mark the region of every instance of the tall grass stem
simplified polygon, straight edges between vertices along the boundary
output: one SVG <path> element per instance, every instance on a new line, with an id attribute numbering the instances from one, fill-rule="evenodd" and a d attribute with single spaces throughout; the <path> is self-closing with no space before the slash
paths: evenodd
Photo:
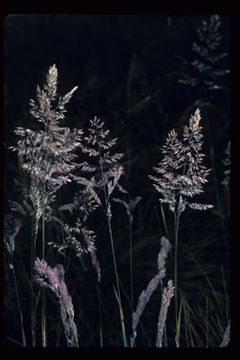
<path id="1" fill-rule="evenodd" d="M 98 296 L 99 312 L 99 335 L 100 347 L 103 347 L 103 337 L 102 320 L 102 307 L 101 294 L 100 285 L 98 282 L 97 286 L 98 290 Z"/>
<path id="2" fill-rule="evenodd" d="M 42 290 L 42 308 L 41 312 L 42 324 L 42 345 L 43 347 L 47 347 L 47 331 L 46 326 L 47 328 L 46 319 L 46 293 L 44 287 Z M 46 241 L 45 236 L 45 209 L 46 203 L 44 198 L 43 204 L 42 215 L 42 259 L 45 260 L 45 245 Z"/>
<path id="3" fill-rule="evenodd" d="M 120 318 L 122 330 L 122 334 L 123 342 L 124 347 L 128 347 L 127 342 L 125 329 L 123 312 L 122 307 L 120 291 L 119 283 L 119 279 L 117 267 L 115 252 L 114 244 L 111 226 L 111 222 L 109 216 L 107 217 L 108 223 L 108 227 L 111 245 L 112 254 L 113 258 L 114 268 L 115 275 L 117 288 L 117 295 L 119 304 Z"/>
<path id="4" fill-rule="evenodd" d="M 130 254 L 130 279 L 131 297 L 131 308 L 133 309 L 134 304 L 133 291 L 133 259 L 132 242 L 132 220 L 130 217 L 129 222 L 129 244 L 130 250 L 129 248 Z"/>
<path id="5" fill-rule="evenodd" d="M 19 311 L 20 322 L 22 337 L 22 344 L 25 348 L 27 345 L 26 338 L 24 328 L 23 319 L 23 315 L 21 309 L 19 295 L 17 283 L 15 269 L 13 264 L 13 269 L 12 267 L 14 282 L 16 295 L 17 303 L 18 313 Z M 12 265 L 13 263 L 13 258 L 12 260 Z"/>
<path id="6" fill-rule="evenodd" d="M 112 255 L 113 259 L 114 269 L 116 281 L 117 291 L 118 300 L 119 304 L 120 318 L 122 330 L 122 334 L 123 342 L 124 347 L 128 347 L 127 342 L 123 315 L 121 299 L 119 283 L 119 279 L 116 260 L 115 252 L 114 243 L 111 225 L 111 219 L 110 206 L 109 199 L 107 195 L 106 186 L 105 181 L 104 181 L 103 182 L 104 186 L 103 184 L 104 197 L 106 213 L 108 226 L 108 230 L 110 239 Z M 104 180 L 104 176 L 103 165 L 102 167 L 103 160 L 100 154 L 99 165 L 100 163 L 101 176 L 103 180 Z M 99 147 L 99 152 L 101 155 L 101 151 Z"/>
<path id="7" fill-rule="evenodd" d="M 36 218 L 34 221 L 34 225 L 33 229 L 31 247 L 31 270 L 30 268 L 31 280 L 30 286 L 31 288 L 31 328 L 32 342 L 32 346 L 34 347 L 36 346 L 35 321 L 34 302 L 34 293 L 33 288 L 34 290 L 33 284 L 34 280 L 33 279 L 33 272 L 34 262 L 36 255 L 36 240 L 38 232 L 38 221 Z"/>
<path id="8" fill-rule="evenodd" d="M 174 221 L 175 241 L 175 250 L 174 269 L 174 276 L 175 296 L 175 314 L 176 332 L 176 336 L 175 338 L 176 346 L 179 347 L 179 343 L 178 324 L 178 257 L 177 253 L 178 245 L 178 239 L 179 221 L 180 215 L 179 213 L 175 213 L 174 216 Z"/>

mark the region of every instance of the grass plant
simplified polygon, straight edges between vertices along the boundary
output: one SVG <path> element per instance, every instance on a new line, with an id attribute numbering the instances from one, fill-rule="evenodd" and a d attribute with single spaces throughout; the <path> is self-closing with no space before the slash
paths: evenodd
<path id="1" fill-rule="evenodd" d="M 230 329 L 228 283 L 228 274 L 222 264 L 224 260 L 219 258 L 219 265 L 209 253 L 209 247 L 219 246 L 211 235 L 201 231 L 203 217 L 196 218 L 191 210 L 211 210 L 213 205 L 192 201 L 196 197 L 208 197 L 203 189 L 210 171 L 204 164 L 203 133 L 200 108 L 196 108 L 184 128 L 181 141 L 174 129 L 169 132 L 163 145 L 156 154 L 163 157 L 155 168 L 156 176 L 143 174 L 146 180 L 152 179 L 157 194 L 144 189 L 140 196 L 129 196 L 123 160 L 124 153 L 112 150 L 121 148 L 121 138 L 114 137 L 103 121 L 96 116 L 86 124 L 86 129 L 74 129 L 64 126 L 66 106 L 78 87 L 76 86 L 64 96 L 57 96 L 58 72 L 55 64 L 49 68 L 43 90 L 37 85 L 37 101 L 30 100 L 30 113 L 37 122 L 32 129 L 17 127 L 14 132 L 19 138 L 17 145 L 9 147 L 18 154 L 22 185 L 16 181 L 20 189 L 20 201 L 8 201 L 9 212 L 5 217 L 4 242 L 15 291 L 15 295 L 21 339 L 8 340 L 22 346 L 65 346 L 69 347 L 90 346 L 107 346 L 132 347 L 142 346 L 167 347 L 223 347 L 228 345 L 230 340 Z M 215 230 L 219 223 L 212 209 L 208 216 Z M 20 287 L 16 266 L 22 270 L 25 289 Z M 27 249 L 17 262 L 15 256 L 17 246 Z M 229 187 L 230 172 L 226 169 L 223 185 Z M 22 229 L 32 229 L 24 232 L 26 242 L 18 243 Z M 27 300 L 21 298 L 20 292 L 28 293 Z M 9 295 L 12 283 L 6 281 Z M 158 196 L 160 203 L 154 204 L 154 196 Z M 127 164 L 134 177 L 134 168 Z M 158 261 L 152 262 L 155 252 Z M 217 284 L 212 280 L 217 273 Z M 226 245 L 227 235 L 222 234 Z M 152 228 L 158 229 L 158 233 L 152 232 Z M 30 316 L 26 310 L 29 303 Z M 230 144 L 226 156 L 230 154 Z M 173 300 L 175 308 L 170 307 Z"/>

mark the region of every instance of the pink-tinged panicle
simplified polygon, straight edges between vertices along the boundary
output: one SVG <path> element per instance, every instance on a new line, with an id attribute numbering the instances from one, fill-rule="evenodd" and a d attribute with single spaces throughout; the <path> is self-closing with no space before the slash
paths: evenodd
<path id="1" fill-rule="evenodd" d="M 171 299 L 174 295 L 174 288 L 172 280 L 169 280 L 167 285 L 168 286 L 163 289 L 161 306 L 159 314 L 158 322 L 158 326 L 156 341 L 156 347 L 162 347 L 162 342 L 167 315 L 167 314 Z"/>
<path id="2" fill-rule="evenodd" d="M 224 180 L 221 183 L 227 188 L 231 187 L 230 186 L 231 174 L 231 141 L 228 141 L 228 143 L 227 147 L 225 151 L 225 157 L 223 161 L 222 161 L 225 166 L 224 176 Z"/>
<path id="3" fill-rule="evenodd" d="M 60 306 L 60 311 L 63 325 L 68 346 L 73 347 L 78 347 L 78 343 L 77 330 L 74 320 L 74 310 L 71 297 L 68 292 L 66 284 L 64 280 L 64 274 L 65 272 L 63 267 L 60 263 L 53 268 L 50 267 L 45 260 L 41 260 L 37 258 L 34 265 L 35 274 L 34 279 L 37 284 L 41 287 L 45 287 L 51 289 L 55 294 L 59 302 Z"/>
<path id="4" fill-rule="evenodd" d="M 44 260 L 40 260 L 38 257 L 35 261 L 34 270 L 35 270 L 35 274 L 34 279 L 37 284 L 42 287 L 52 288 L 51 287 L 51 283 L 50 285 L 48 279 L 49 277 L 49 271 L 51 274 L 51 270 L 48 266 L 46 261 Z"/>
<path id="5" fill-rule="evenodd" d="M 38 257 L 35 261 L 34 269 L 35 271 L 34 281 L 40 286 L 49 288 L 50 289 L 55 292 L 56 295 L 58 295 L 58 291 L 59 281 L 57 272 L 55 268 L 52 269 L 47 263 L 45 260 L 40 260 Z"/>
<path id="6" fill-rule="evenodd" d="M 111 212 L 110 197 L 116 188 L 124 193 L 124 189 L 119 185 L 119 180 L 123 173 L 123 167 L 117 164 L 124 154 L 119 153 L 112 153 L 112 148 L 117 142 L 117 138 L 110 139 L 109 135 L 110 131 L 104 128 L 104 122 L 94 116 L 90 123 L 87 133 L 84 137 L 80 147 L 82 152 L 86 157 L 81 163 L 77 165 L 78 172 L 71 174 L 71 179 L 81 186 L 81 192 L 83 196 L 75 198 L 74 203 L 62 206 L 61 210 L 73 212 L 76 208 L 81 213 L 78 224 L 76 223 L 73 227 L 65 226 L 64 228 L 67 232 L 66 241 L 74 247 L 77 256 L 81 255 L 83 251 L 90 254 L 92 264 L 96 271 L 98 282 L 101 282 L 101 272 L 100 265 L 97 259 L 95 243 L 95 234 L 86 228 L 85 224 L 88 214 L 93 211 L 99 206 L 103 208 L 108 218 L 111 218 Z"/>
<path id="7" fill-rule="evenodd" d="M 65 240 L 65 246 L 71 246 L 75 251 L 76 256 L 79 257 L 84 253 L 89 253 L 90 255 L 92 264 L 97 274 L 97 279 L 99 283 L 101 280 L 101 270 L 100 265 L 97 258 L 96 251 L 95 243 L 96 235 L 92 230 L 87 229 L 86 224 L 89 215 L 97 209 L 101 202 L 98 196 L 94 190 L 94 186 L 95 182 L 93 178 L 89 180 L 83 177 L 77 177 L 78 183 L 85 186 L 85 188 L 74 195 L 74 198 L 72 203 L 64 205 L 60 207 L 60 211 L 69 211 L 72 215 L 76 209 L 78 213 L 78 217 L 73 227 L 68 225 L 69 224 L 64 224 L 63 227 L 66 235 Z M 59 250 L 60 252 L 64 245 L 60 245 Z"/>
<path id="8" fill-rule="evenodd" d="M 91 163 L 87 160 L 83 162 L 78 166 L 86 176 L 74 176 L 74 180 L 80 184 L 87 186 L 91 196 L 95 199 L 96 203 L 104 208 L 106 212 L 109 210 L 109 204 L 107 204 L 115 188 L 119 188 L 118 184 L 123 172 L 123 167 L 117 164 L 122 158 L 125 155 L 121 153 L 113 153 L 112 148 L 117 142 L 117 138 L 111 139 L 109 136 L 110 130 L 104 130 L 104 122 L 99 119 L 95 116 L 94 119 L 90 120 L 90 125 L 88 129 L 88 135 L 84 137 L 85 144 L 83 143 L 81 147 L 82 152 L 86 154 L 90 158 L 92 158 Z M 104 193 L 106 197 L 105 201 L 102 201 L 99 192 Z M 91 174 L 91 179 L 87 179 L 87 174 Z M 99 170 L 101 174 L 99 179 Z"/>
<path id="9" fill-rule="evenodd" d="M 92 264 L 95 270 L 96 270 L 98 282 L 100 283 L 101 281 L 101 270 L 100 265 L 97 258 L 96 253 L 96 249 L 94 245 L 96 235 L 95 237 L 95 235 L 93 231 L 88 230 L 85 228 L 83 228 L 82 231 L 84 240 L 87 246 L 88 252 L 90 253 L 91 259 Z"/>
<path id="10" fill-rule="evenodd" d="M 117 184 L 120 178 L 123 173 L 123 167 L 119 166 L 119 167 L 114 168 L 114 170 L 109 171 L 108 174 L 110 176 L 106 177 L 106 178 L 108 193 L 109 197 L 111 195 Z"/>
<path id="11" fill-rule="evenodd" d="M 40 220 L 44 204 L 49 206 L 54 195 L 63 185 L 72 181 L 71 175 L 78 165 L 74 161 L 77 156 L 74 151 L 81 146 L 82 134 L 82 130 L 76 129 L 71 130 L 66 127 L 59 126 L 59 120 L 65 117 L 65 106 L 70 100 L 77 87 L 75 87 L 68 93 L 64 96 L 59 98 L 58 104 L 56 104 L 58 71 L 55 65 L 49 68 L 47 76 L 46 83 L 43 87 L 43 90 L 37 85 L 37 101 L 30 99 L 30 112 L 35 119 L 43 124 L 43 129 L 36 131 L 19 127 L 15 129 L 15 133 L 20 137 L 16 147 L 10 147 L 11 150 L 17 151 L 19 156 L 23 156 L 23 169 L 30 175 L 30 189 L 29 196 L 32 201 L 35 212 L 34 213 L 37 222 Z"/>
<path id="12" fill-rule="evenodd" d="M 40 260 L 38 257 L 35 261 L 35 263 L 34 268 L 36 272 L 36 276 L 39 276 L 47 278 L 47 274 L 49 269 L 51 269 L 48 266 L 46 261 L 44 260 Z"/>
<path id="13" fill-rule="evenodd" d="M 133 343 L 135 340 L 137 335 L 137 331 L 136 331 L 138 323 L 143 312 L 150 298 L 155 290 L 160 283 L 161 285 L 163 280 L 166 274 L 165 264 L 167 256 L 171 247 L 171 245 L 167 238 L 163 237 L 161 239 L 161 247 L 159 252 L 157 261 L 158 269 L 158 273 L 152 278 L 147 287 L 146 290 L 143 290 L 139 297 L 137 306 L 136 310 L 132 315 L 132 323 L 133 339 Z M 164 326 L 166 318 L 167 309 L 169 305 L 170 301 L 170 299 L 173 295 L 173 291 L 172 280 L 169 280 L 168 287 L 164 290 L 162 300 L 162 304 L 160 313 L 161 315 L 161 320 L 164 320 L 164 324 L 161 322 L 161 326 Z M 166 301 L 166 295 L 169 301 Z M 164 319 L 163 315 L 166 317 Z"/>
<path id="14" fill-rule="evenodd" d="M 165 269 L 163 269 L 157 274 L 155 276 L 149 283 L 146 289 L 147 290 L 143 290 L 139 298 L 136 310 L 132 315 L 132 325 L 133 335 L 135 339 L 137 335 L 136 332 L 137 326 L 141 316 L 150 298 L 153 293 L 158 286 L 161 280 L 164 278 L 165 274 Z"/>
<path id="15" fill-rule="evenodd" d="M 192 203 L 186 199 L 190 198 L 203 192 L 203 184 L 207 182 L 207 177 L 210 171 L 202 163 L 204 155 L 201 151 L 202 145 L 202 140 L 203 136 L 201 132 L 202 130 L 200 123 L 201 118 L 199 109 L 197 109 L 194 114 L 190 117 L 189 126 L 185 126 L 183 134 L 183 140 L 182 142 L 177 139 L 177 134 L 174 129 L 169 132 L 166 142 L 161 149 L 164 156 L 162 160 L 154 170 L 158 173 L 159 176 L 149 176 L 154 182 L 155 189 L 161 194 L 160 201 L 162 203 L 166 203 L 169 205 L 169 209 L 176 214 L 181 214 L 185 209 L 188 206 L 193 209 L 200 210 L 206 210 L 212 208 L 212 205 Z"/>
<path id="16" fill-rule="evenodd" d="M 188 205 L 191 209 L 203 211 L 201 210 L 204 210 L 210 209 L 214 206 L 207 204 L 192 203 Z"/>
<path id="17" fill-rule="evenodd" d="M 53 100 L 55 99 L 57 92 L 57 87 L 58 71 L 55 64 L 54 65 L 50 67 L 47 76 L 47 83 L 44 87 L 44 88 L 47 92 L 49 97 Z"/>
<path id="18" fill-rule="evenodd" d="M 224 76 L 230 73 L 230 69 L 224 69 L 221 64 L 219 67 L 219 62 L 229 54 L 220 52 L 221 46 L 221 36 L 219 30 L 221 23 L 221 17 L 215 14 L 210 16 L 208 21 L 204 20 L 199 28 L 197 28 L 198 41 L 193 43 L 192 47 L 193 53 L 193 57 L 195 52 L 195 59 L 189 64 L 192 68 L 193 74 L 195 71 L 195 77 L 188 76 L 188 77 L 183 79 L 179 79 L 180 83 L 187 85 L 191 87 L 197 86 L 203 90 L 212 91 L 218 91 L 223 89 L 222 82 L 220 77 Z"/>
<path id="19" fill-rule="evenodd" d="M 165 268 L 165 264 L 168 253 L 172 246 L 171 245 L 169 241 L 166 237 L 162 237 L 161 240 L 161 247 L 160 251 L 158 255 L 158 261 L 157 259 L 158 267 L 159 271 Z"/>

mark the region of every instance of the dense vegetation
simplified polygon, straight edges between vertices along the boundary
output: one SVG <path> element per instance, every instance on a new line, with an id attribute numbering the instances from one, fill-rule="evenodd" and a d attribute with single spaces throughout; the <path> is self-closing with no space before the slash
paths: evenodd
<path id="1" fill-rule="evenodd" d="M 120 161 L 124 171 L 120 183 L 128 193 L 121 196 L 124 201 L 141 197 L 134 210 L 132 222 L 133 309 L 131 305 L 131 285 L 129 275 L 129 218 L 123 203 L 111 202 L 111 220 L 120 284 L 121 296 L 128 343 L 131 333 L 131 317 L 141 293 L 156 274 L 161 237 L 166 235 L 174 249 L 174 219 L 166 204 L 160 204 L 157 193 L 149 176 L 162 158 L 161 150 L 169 131 L 174 128 L 179 135 L 198 107 L 200 109 L 206 167 L 212 169 L 199 202 L 214 205 L 213 209 L 202 212 L 187 210 L 182 214 L 179 226 L 178 255 L 178 296 L 181 312 L 179 345 L 183 347 L 219 347 L 230 317 L 229 280 L 230 262 L 230 205 L 229 158 L 226 152 L 230 143 L 229 20 L 225 16 L 195 15 L 106 15 L 102 14 L 66 15 L 43 14 L 29 15 L 10 15 L 5 19 L 4 64 L 4 207 L 6 216 L 11 212 L 23 222 L 15 240 L 14 257 L 5 248 L 4 265 L 4 319 L 5 343 L 10 346 L 23 345 L 18 303 L 19 301 L 27 346 L 33 346 L 29 311 L 31 304 L 30 294 L 32 269 L 31 242 L 34 226 L 30 220 L 31 206 L 22 196 L 29 186 L 29 176 L 22 168 L 22 158 L 8 149 L 19 141 L 13 130 L 17 127 L 39 130 L 39 123 L 29 114 L 29 98 L 35 99 L 36 84 L 44 85 L 49 67 L 56 63 L 58 71 L 58 94 L 62 96 L 75 86 L 79 86 L 72 97 L 61 126 L 87 131 L 90 119 L 100 118 L 109 130 L 112 139 L 117 137 L 116 151 L 125 155 Z M 46 259 L 50 265 L 63 264 L 65 268 L 65 280 L 73 303 L 80 346 L 123 346 L 117 298 L 113 288 L 116 284 L 107 224 L 103 213 L 97 209 L 88 219 L 88 225 L 96 234 L 95 244 L 97 257 L 101 267 L 101 305 L 99 305 L 98 281 L 88 253 L 83 252 L 79 258 L 70 248 L 64 256 L 51 245 L 46 246 Z M 155 346 L 158 314 L 162 296 L 160 286 L 152 295 L 142 315 L 135 346 Z M 46 291 L 47 336 L 49 346 L 67 346 L 55 295 Z M 59 216 L 58 207 L 72 201 L 76 186 L 68 183 L 57 194 L 52 216 Z M 165 345 L 175 347 L 175 318 L 173 300 L 168 311 Z M 46 242 L 51 244 L 62 238 L 54 222 L 46 223 Z M 36 345 L 41 347 L 41 308 L 39 299 L 36 314 Z M 174 279 L 174 252 L 170 250 L 166 266 L 167 278 Z M 41 236 L 42 226 L 40 222 L 35 254 L 41 258 Z M 34 283 L 35 301 L 38 289 Z M 16 282 L 19 295 L 16 299 Z"/>

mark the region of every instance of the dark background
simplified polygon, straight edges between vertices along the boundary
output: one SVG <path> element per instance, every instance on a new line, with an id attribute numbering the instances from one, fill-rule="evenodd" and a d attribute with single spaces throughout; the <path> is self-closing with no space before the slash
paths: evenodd
<path id="1" fill-rule="evenodd" d="M 126 154 L 123 161 L 125 172 L 121 182 L 129 193 L 129 197 L 142 196 L 142 200 L 137 206 L 134 219 L 134 251 L 135 307 L 139 295 L 156 272 L 156 264 L 160 237 L 165 234 L 157 195 L 148 176 L 161 158 L 161 147 L 167 134 L 173 127 L 180 132 L 198 106 L 201 112 L 204 138 L 205 164 L 212 169 L 201 201 L 215 205 L 212 211 L 200 212 L 187 210 L 182 217 L 180 226 L 179 279 L 182 295 L 189 305 L 189 318 L 182 322 L 182 345 L 187 346 L 192 341 L 186 339 L 186 323 L 191 323 L 195 346 L 205 346 L 206 304 L 208 304 L 209 346 L 217 346 L 220 342 L 229 317 L 229 246 L 230 190 L 223 186 L 225 150 L 230 139 L 230 75 L 225 75 L 216 80 L 222 87 L 219 91 L 210 90 L 202 85 L 200 74 L 194 71 L 190 64 L 197 57 L 192 48 L 193 41 L 198 42 L 197 28 L 201 26 L 201 21 L 209 19 L 210 14 L 115 14 L 15 14 L 5 17 L 4 28 L 4 203 L 6 213 L 8 206 L 7 201 L 16 199 L 20 196 L 13 179 L 22 180 L 16 154 L 8 151 L 8 147 L 17 143 L 13 127 L 20 126 L 36 129 L 38 125 L 29 113 L 29 98 L 35 98 L 36 84 L 43 85 L 49 65 L 56 64 L 59 75 L 58 95 L 63 95 L 76 85 L 80 86 L 67 106 L 68 112 L 62 125 L 86 129 L 89 120 L 96 116 L 100 117 L 111 131 L 112 137 L 119 137 L 118 149 Z M 73 299 L 76 320 L 81 346 L 99 346 L 98 311 L 95 275 L 87 256 L 80 262 L 73 257 L 66 281 Z M 94 215 L 93 223 L 98 237 L 96 244 L 103 273 L 102 297 L 104 306 L 103 322 L 104 346 L 121 346 L 121 335 L 116 301 L 112 288 L 114 277 L 110 247 L 101 216 Z M 27 220 L 16 240 L 16 263 L 26 330 L 31 346 L 28 312 L 29 301 L 27 279 L 29 275 L 29 246 L 27 234 L 30 229 Z M 113 206 L 113 230 L 115 237 L 120 277 L 124 287 L 129 295 L 129 258 L 127 217 L 120 203 Z M 8 345 L 15 346 L 21 341 L 19 323 L 12 281 L 6 258 L 4 262 L 5 268 L 5 337 Z M 154 347 L 160 292 L 154 296 L 143 317 L 143 326 L 139 332 L 138 345 Z M 59 334 L 59 344 L 65 346 L 64 337 L 60 330 L 58 309 L 53 296 L 49 295 L 49 341 L 52 347 L 56 345 L 55 334 Z M 230 19 L 221 15 L 221 45 L 217 51 L 229 54 L 230 34 Z M 169 346 L 174 344 L 174 316 L 169 310 Z M 189 76 L 199 77 L 199 85 L 194 87 L 182 84 L 178 81 Z M 126 297 L 125 301 L 127 330 L 130 336 L 131 315 Z M 230 56 L 226 56 L 217 66 L 221 69 L 230 69 Z M 164 207 L 170 234 L 172 234 L 172 214 Z M 56 262 L 63 262 L 62 257 L 50 251 L 49 257 Z M 170 255 L 168 277 L 173 277 L 173 256 Z M 66 197 L 72 193 L 66 191 Z"/>

